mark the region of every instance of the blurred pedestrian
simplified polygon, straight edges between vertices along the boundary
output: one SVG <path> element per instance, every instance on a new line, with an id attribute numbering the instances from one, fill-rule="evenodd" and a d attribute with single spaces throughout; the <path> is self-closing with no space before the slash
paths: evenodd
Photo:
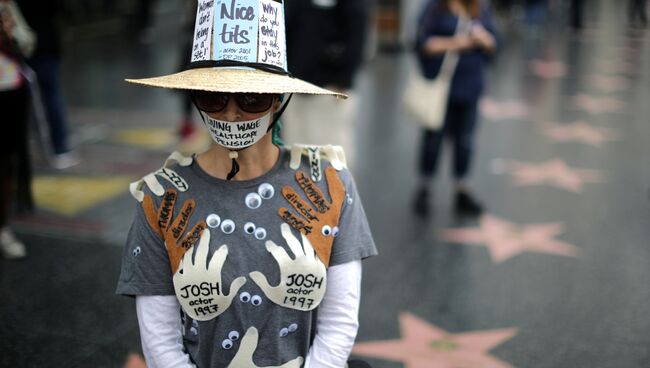
<path id="1" fill-rule="evenodd" d="M 569 11 L 570 17 L 569 22 L 570 20 L 570 25 L 573 29 L 577 31 L 582 29 L 583 25 L 583 16 L 584 0 L 570 0 Z"/>
<path id="2" fill-rule="evenodd" d="M 322 96 L 300 95 L 294 96 L 294 102 L 288 106 L 283 118 L 284 125 L 283 137 L 288 144 L 299 143 L 313 145 L 335 144 L 342 146 L 347 156 L 348 166 L 353 167 L 355 152 L 355 124 L 358 102 L 358 96 L 354 89 L 354 79 L 363 62 L 370 6 L 368 0 L 293 0 L 285 2 L 287 29 L 287 54 L 289 70 L 295 76 L 321 87 L 347 94 L 349 98 L 345 101 L 337 100 Z"/>
<path id="3" fill-rule="evenodd" d="M 423 129 L 419 160 L 419 168 L 420 182 L 414 200 L 414 211 L 420 216 L 428 215 L 430 203 L 430 186 L 438 164 L 443 138 L 449 137 L 454 148 L 453 175 L 455 182 L 455 209 L 462 214 L 479 215 L 483 208 L 481 204 L 471 193 L 466 183 L 474 148 L 474 134 L 477 122 L 478 102 L 484 87 L 484 68 L 497 47 L 496 34 L 491 11 L 486 1 L 474 0 L 431 0 L 425 7 L 418 24 L 416 39 L 416 50 L 418 54 L 421 70 L 426 78 L 435 79 L 440 69 L 445 52 L 454 51 L 460 55 L 451 81 L 448 104 L 443 125 L 440 130 Z M 469 20 L 466 32 L 456 32 L 458 24 L 463 19 Z"/>
<path id="4" fill-rule="evenodd" d="M 183 8 L 183 26 L 182 28 L 184 36 L 181 41 L 179 58 L 179 70 L 183 70 L 189 63 L 192 49 L 192 43 L 194 27 L 194 21 L 197 8 L 197 0 L 183 0 L 182 4 Z M 182 90 L 179 91 L 181 99 L 181 108 L 182 116 L 177 128 L 177 134 L 182 139 L 186 139 L 192 136 L 196 130 L 193 120 L 193 104 L 189 92 Z"/>
<path id="5" fill-rule="evenodd" d="M 54 154 L 51 161 L 52 166 L 58 169 L 64 169 L 76 165 L 79 161 L 78 157 L 71 151 L 68 138 L 68 124 L 61 86 L 60 71 L 62 50 L 60 26 L 58 22 L 63 10 L 62 0 L 17 0 L 28 24 L 34 29 L 38 40 L 35 53 L 26 61 L 36 74 L 45 111 L 50 130 L 51 142 Z"/>
<path id="6" fill-rule="evenodd" d="M 644 28 L 648 26 L 647 5 L 647 0 L 629 0 L 629 21 L 632 26 L 636 25 L 636 22 L 638 18 L 639 25 Z"/>
<path id="7" fill-rule="evenodd" d="M 11 0 L 0 0 L 0 112 L 3 123 L 3 132 L 0 136 L 0 252 L 6 259 L 14 259 L 26 257 L 26 246 L 16 238 L 9 226 L 10 215 L 17 209 L 24 210 L 31 210 L 32 206 L 31 189 L 31 171 L 28 152 L 27 126 L 29 95 L 27 85 L 21 71 L 24 58 L 32 52 L 35 44 L 35 36 L 20 14 L 18 6 Z"/>
<path id="8" fill-rule="evenodd" d="M 141 43 L 146 44 L 151 43 L 153 39 L 153 27 L 154 9 L 156 5 L 156 0 L 138 0 L 137 5 L 135 17 L 136 27 L 138 34 L 138 38 Z"/>

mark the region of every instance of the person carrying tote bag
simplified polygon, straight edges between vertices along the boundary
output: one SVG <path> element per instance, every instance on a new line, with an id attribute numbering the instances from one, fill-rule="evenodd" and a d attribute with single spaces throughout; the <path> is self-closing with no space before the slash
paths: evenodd
<path id="1" fill-rule="evenodd" d="M 458 61 L 458 52 L 455 50 L 450 50 L 444 53 L 443 60 L 438 75 L 432 80 L 426 78 L 422 74 L 419 69 L 411 70 L 408 83 L 403 98 L 404 107 L 414 120 L 418 124 L 427 129 L 436 130 L 441 128 L 443 123 L 447 107 L 450 83 Z M 456 28 L 455 34 L 460 34 L 467 23 L 466 19 L 459 18 Z"/>
<path id="2" fill-rule="evenodd" d="M 482 205 L 469 191 L 466 182 L 470 167 L 474 143 L 474 135 L 477 119 L 478 102 L 483 90 L 483 75 L 485 67 L 497 49 L 497 38 L 488 2 L 480 0 L 429 0 L 420 17 L 416 42 L 419 66 L 425 78 L 430 80 L 447 79 L 448 90 L 442 122 L 437 130 L 426 126 L 421 131 L 421 145 L 418 164 L 419 182 L 413 201 L 413 211 L 420 216 L 428 215 L 431 202 L 429 187 L 435 174 L 443 138 L 448 137 L 453 148 L 452 175 L 455 181 L 454 209 L 460 214 L 476 216 L 482 213 Z"/>

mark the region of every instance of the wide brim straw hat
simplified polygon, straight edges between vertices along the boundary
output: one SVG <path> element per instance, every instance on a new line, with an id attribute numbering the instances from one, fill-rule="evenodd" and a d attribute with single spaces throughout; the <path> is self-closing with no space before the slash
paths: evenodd
<path id="1" fill-rule="evenodd" d="M 139 79 L 126 79 L 127 82 L 147 86 L 174 89 L 240 93 L 295 93 L 321 95 L 331 95 L 341 98 L 347 98 L 345 94 L 322 88 L 297 78 L 248 67 L 204 67 L 185 70 L 177 73 L 155 77 Z"/>
<path id="2" fill-rule="evenodd" d="M 284 10 L 282 0 L 225 0 L 221 1 L 209 0 L 198 0 L 192 51 L 190 56 L 191 62 L 185 70 L 173 74 L 141 79 L 126 79 L 127 82 L 147 86 L 174 89 L 237 93 L 270 93 L 277 94 L 294 93 L 318 95 L 330 95 L 346 99 L 344 94 L 326 89 L 294 77 L 289 73 L 286 60 L 286 42 L 284 24 Z M 236 29 L 245 33 L 246 42 L 233 42 L 232 37 L 224 38 L 223 34 L 225 29 Z"/>

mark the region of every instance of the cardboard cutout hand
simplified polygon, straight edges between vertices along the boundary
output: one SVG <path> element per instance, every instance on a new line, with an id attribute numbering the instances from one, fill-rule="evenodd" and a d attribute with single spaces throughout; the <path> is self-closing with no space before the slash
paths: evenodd
<path id="1" fill-rule="evenodd" d="M 307 236 L 321 261 L 327 266 L 329 265 L 332 245 L 339 231 L 338 226 L 342 207 L 345 196 L 345 189 L 335 169 L 329 166 L 325 172 L 331 202 L 326 199 L 323 194 L 310 178 L 301 171 L 296 171 L 296 180 L 311 204 L 305 202 L 291 186 L 285 186 L 282 190 L 282 194 L 298 213 L 298 217 L 286 208 L 280 208 L 278 213 L 284 221 Z"/>
<path id="2" fill-rule="evenodd" d="M 177 164 L 181 166 L 188 166 L 193 162 L 193 158 L 184 156 L 178 152 L 175 151 L 168 157 L 163 165 L 160 169 L 145 176 L 141 179 L 130 184 L 129 189 L 131 194 L 138 202 L 142 202 L 145 196 L 144 191 L 142 190 L 145 185 L 157 196 L 162 196 L 164 193 L 164 189 L 158 180 L 158 176 L 162 176 L 172 183 L 178 190 L 185 191 L 188 189 L 187 183 L 170 168 L 174 165 Z"/>
<path id="3" fill-rule="evenodd" d="M 245 277 L 235 278 L 229 288 L 229 294 L 225 294 L 222 283 L 221 272 L 228 254 L 227 244 L 222 245 L 213 255 L 208 265 L 207 260 L 209 251 L 210 231 L 207 229 L 202 232 L 199 244 L 193 247 L 182 257 L 180 267 L 173 277 L 173 282 L 178 299 L 184 312 L 195 320 L 204 321 L 212 319 L 223 313 L 229 306 L 239 290 L 246 282 Z M 192 262 L 192 250 L 196 246 L 196 254 Z"/>
<path id="4" fill-rule="evenodd" d="M 258 367 L 253 361 L 253 356 L 257 348 L 259 336 L 257 329 L 251 326 L 246 332 L 241 342 L 240 348 L 231 362 L 228 366 L 228 368 L 300 368 L 303 362 L 303 357 L 298 357 L 280 366 L 274 366 Z"/>
<path id="5" fill-rule="evenodd" d="M 324 295 L 326 287 L 326 269 L 323 263 L 315 256 L 314 251 L 308 239 L 302 233 L 302 247 L 300 242 L 292 233 L 290 227 L 286 224 L 281 224 L 282 235 L 294 256 L 293 260 L 284 249 L 270 240 L 266 242 L 266 248 L 273 256 L 277 262 L 280 269 L 280 283 L 276 286 L 271 286 L 265 275 L 256 271 L 249 274 L 250 278 L 258 285 L 269 299 L 280 306 L 303 311 L 313 310 L 319 305 Z"/>
<path id="6" fill-rule="evenodd" d="M 168 254 L 172 274 L 176 273 L 180 260 L 188 249 L 196 243 L 202 230 L 207 227 L 205 221 L 198 222 L 187 234 L 185 232 L 190 223 L 190 219 L 195 208 L 195 201 L 191 199 L 185 201 L 181 210 L 176 218 L 172 220 L 175 205 L 178 197 L 178 192 L 174 189 L 169 189 L 164 194 L 160 208 L 156 209 L 153 198 L 149 195 L 144 196 L 142 204 L 146 218 L 151 228 L 164 239 L 165 246 Z"/>

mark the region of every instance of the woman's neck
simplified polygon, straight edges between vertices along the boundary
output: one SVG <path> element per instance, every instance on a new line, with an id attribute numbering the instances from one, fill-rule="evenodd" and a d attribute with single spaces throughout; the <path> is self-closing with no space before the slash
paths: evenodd
<path id="1" fill-rule="evenodd" d="M 279 148 L 273 144 L 271 134 L 267 134 L 264 138 L 252 146 L 237 152 L 237 161 L 240 167 L 238 172 L 232 180 L 237 181 L 241 181 L 253 179 L 263 175 L 270 171 L 274 166 L 279 158 Z M 199 165 L 207 174 L 225 180 L 232 167 L 232 160 L 229 155 L 230 150 L 214 143 L 209 150 L 197 156 L 197 161 Z"/>

